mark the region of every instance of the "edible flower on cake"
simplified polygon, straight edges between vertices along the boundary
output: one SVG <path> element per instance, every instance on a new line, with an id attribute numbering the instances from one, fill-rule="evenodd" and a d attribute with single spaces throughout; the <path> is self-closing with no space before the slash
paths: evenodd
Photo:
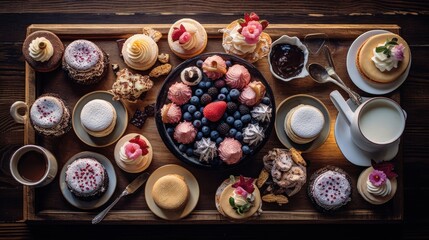
<path id="1" fill-rule="evenodd" d="M 402 43 L 398 44 L 398 38 L 387 39 L 387 41 L 383 44 L 379 44 L 373 51 L 373 56 L 371 59 L 374 63 L 377 68 L 382 72 L 391 70 L 398 67 L 398 63 L 404 59 L 404 52 L 405 48 Z"/>
<path id="2" fill-rule="evenodd" d="M 390 179 L 396 178 L 397 174 L 393 172 L 393 164 L 389 163 L 379 163 L 377 164 L 373 163 L 373 169 L 370 173 L 366 182 L 367 186 L 367 191 L 371 194 L 382 197 L 385 197 L 391 194 L 392 190 L 392 184 Z"/>
<path id="3" fill-rule="evenodd" d="M 247 178 L 247 179 L 242 176 L 240 176 L 238 181 L 231 185 L 234 189 L 232 196 L 229 197 L 229 202 L 231 206 L 238 214 L 242 214 L 248 212 L 251 207 L 254 206 L 255 197 L 253 193 L 255 189 L 254 184 L 254 179 L 252 178 Z M 234 176 L 231 176 L 231 181 L 235 181 L 235 180 Z"/>
<path id="4" fill-rule="evenodd" d="M 133 163 L 137 163 L 141 161 L 145 155 L 149 154 L 148 148 L 149 148 L 146 142 L 138 135 L 135 136 L 135 137 L 124 143 L 124 144 L 120 149 L 120 154 L 119 152 L 120 160 L 122 161 L 129 164 Z"/>

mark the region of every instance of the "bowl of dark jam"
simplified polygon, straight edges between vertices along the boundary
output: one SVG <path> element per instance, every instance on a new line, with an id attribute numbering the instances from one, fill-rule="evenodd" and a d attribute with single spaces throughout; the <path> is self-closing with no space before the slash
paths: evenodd
<path id="1" fill-rule="evenodd" d="M 309 55 L 307 47 L 301 42 L 299 38 L 295 37 L 291 37 L 287 35 L 284 35 L 279 38 L 273 42 L 270 50 L 268 59 L 271 73 L 278 79 L 284 81 L 289 81 L 296 78 L 303 78 L 309 75 L 306 67 L 308 60 L 308 55 Z"/>

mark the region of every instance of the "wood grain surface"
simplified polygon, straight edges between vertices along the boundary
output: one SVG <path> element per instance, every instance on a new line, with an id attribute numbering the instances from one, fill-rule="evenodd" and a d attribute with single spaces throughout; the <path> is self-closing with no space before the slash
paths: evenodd
<path id="1" fill-rule="evenodd" d="M 374 236 L 393 239 L 427 239 L 429 235 L 428 229 L 429 219 L 427 215 L 428 209 L 425 196 L 429 196 L 429 166 L 427 162 L 429 142 L 429 113 L 427 115 L 429 90 L 427 79 L 429 79 L 427 57 L 429 42 L 429 33 L 427 29 L 429 6 L 426 1 L 317 1 L 233 1 L 202 2 L 196 1 L 149 1 L 139 2 L 120 0 L 114 2 L 102 1 L 0 1 L 0 135 L 0 221 L 6 222 L 0 225 L 0 237 L 7 239 L 54 238 L 67 229 L 67 225 L 62 227 L 50 222 L 43 226 L 37 226 L 19 223 L 22 218 L 22 187 L 13 181 L 8 170 L 8 163 L 11 153 L 24 143 L 24 127 L 13 122 L 9 114 L 9 107 L 15 100 L 25 100 L 25 65 L 21 50 L 27 27 L 31 24 L 95 23 L 111 24 L 162 23 L 169 24 L 182 17 L 192 17 L 203 23 L 227 23 L 239 17 L 246 11 L 256 11 L 259 15 L 273 23 L 284 24 L 331 24 L 335 23 L 350 24 L 398 24 L 401 28 L 401 35 L 409 42 L 412 53 L 413 62 L 409 76 L 399 90 L 401 104 L 408 113 L 407 125 L 403 138 L 404 184 L 404 219 L 403 224 L 364 225 L 356 224 L 332 228 L 341 235 L 357 239 L 367 237 L 370 230 L 375 230 Z M 204 235 L 206 239 L 237 238 L 245 236 L 248 225 L 228 225 L 204 227 L 181 226 L 168 228 L 177 234 L 191 238 Z M 144 232 L 151 236 L 164 237 L 171 236 L 164 228 L 151 225 L 127 226 L 96 226 L 79 226 L 80 232 L 93 233 L 105 233 L 112 237 L 132 238 Z M 305 230 L 323 231 L 328 226 L 304 225 Z M 266 234 L 278 231 L 278 225 L 263 225 Z M 289 225 L 290 229 L 298 229 L 297 225 Z M 294 232 L 297 237 L 301 236 Z M 68 231 L 70 236 L 74 235 Z"/>

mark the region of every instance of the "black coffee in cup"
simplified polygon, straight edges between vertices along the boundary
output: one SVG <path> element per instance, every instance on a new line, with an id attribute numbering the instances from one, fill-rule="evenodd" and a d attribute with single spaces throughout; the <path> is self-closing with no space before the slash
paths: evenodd
<path id="1" fill-rule="evenodd" d="M 21 156 L 18 162 L 18 171 L 21 176 L 26 180 L 32 182 L 36 182 L 42 179 L 45 174 L 47 170 L 47 161 L 44 155 L 39 152 L 35 151 L 28 151 Z"/>

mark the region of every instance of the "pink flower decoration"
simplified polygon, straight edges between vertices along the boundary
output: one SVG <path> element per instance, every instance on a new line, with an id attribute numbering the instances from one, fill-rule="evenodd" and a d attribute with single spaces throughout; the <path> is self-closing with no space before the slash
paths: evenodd
<path id="1" fill-rule="evenodd" d="M 134 160 L 138 158 L 138 157 L 142 155 L 142 150 L 138 144 L 134 143 L 128 143 L 125 147 L 125 153 L 127 157 Z"/>
<path id="2" fill-rule="evenodd" d="M 245 198 L 247 197 L 248 193 L 248 192 L 241 187 L 237 187 L 235 190 L 235 193 Z"/>
<path id="3" fill-rule="evenodd" d="M 262 24 L 257 21 L 251 21 L 247 23 L 247 26 L 243 27 L 242 30 L 241 34 L 245 37 L 245 41 L 249 44 L 255 44 L 259 41 L 259 37 L 262 32 Z"/>
<path id="4" fill-rule="evenodd" d="M 395 45 L 391 50 L 392 57 L 398 61 L 403 61 L 404 57 L 404 52 L 405 48 L 402 43 L 398 45 Z"/>
<path id="5" fill-rule="evenodd" d="M 376 170 L 374 170 L 370 173 L 369 178 L 370 182 L 375 186 L 380 186 L 385 183 L 385 182 L 387 178 L 386 174 L 382 171 Z"/>

